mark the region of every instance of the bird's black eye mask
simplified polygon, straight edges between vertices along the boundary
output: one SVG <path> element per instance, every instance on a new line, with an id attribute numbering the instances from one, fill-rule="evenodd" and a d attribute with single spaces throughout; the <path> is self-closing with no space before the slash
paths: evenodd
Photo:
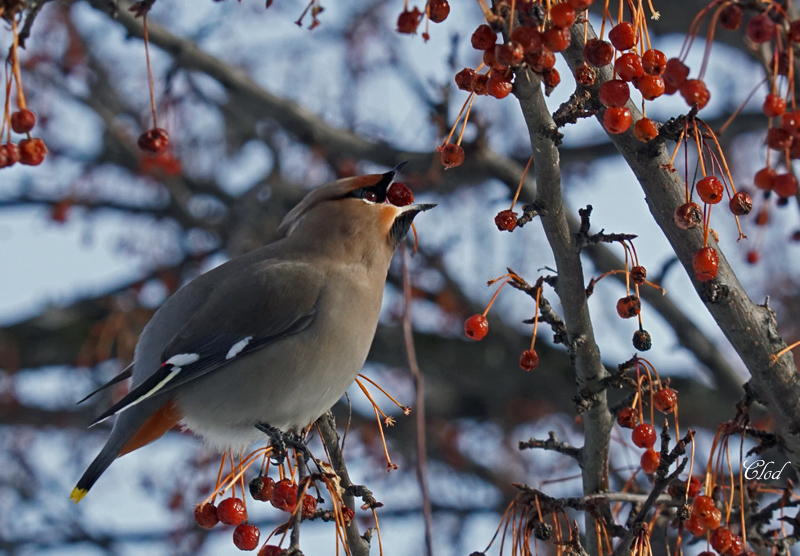
<path id="1" fill-rule="evenodd" d="M 365 200 L 374 203 L 383 203 L 386 199 L 386 194 L 395 176 L 396 172 L 392 171 L 384 174 L 379 182 L 372 186 L 360 188 L 352 191 L 345 195 L 345 198 L 351 197 Z"/>

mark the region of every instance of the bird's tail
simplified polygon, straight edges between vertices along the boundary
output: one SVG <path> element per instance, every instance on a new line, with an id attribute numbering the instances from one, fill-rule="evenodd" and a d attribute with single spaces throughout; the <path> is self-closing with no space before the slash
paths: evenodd
<path id="1" fill-rule="evenodd" d="M 88 492 L 102 474 L 118 456 L 120 450 L 120 446 L 113 445 L 110 441 L 93 461 L 81 477 L 72 491 L 70 499 L 77 504 Z"/>

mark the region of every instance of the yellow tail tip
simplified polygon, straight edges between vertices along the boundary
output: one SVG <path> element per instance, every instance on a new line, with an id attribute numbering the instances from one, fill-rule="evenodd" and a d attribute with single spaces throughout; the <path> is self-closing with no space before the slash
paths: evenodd
<path id="1" fill-rule="evenodd" d="M 88 490 L 75 487 L 72 492 L 70 496 L 70 500 L 77 504 L 79 503 L 88 492 Z"/>

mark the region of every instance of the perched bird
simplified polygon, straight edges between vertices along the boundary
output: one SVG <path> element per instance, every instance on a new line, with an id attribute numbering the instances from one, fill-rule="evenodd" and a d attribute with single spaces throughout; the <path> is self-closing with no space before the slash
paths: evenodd
<path id="1" fill-rule="evenodd" d="M 376 331 L 388 269 L 395 249 L 407 233 L 415 215 L 436 205 L 416 204 L 396 206 L 387 201 L 387 192 L 402 165 L 390 172 L 342 179 L 314 189 L 283 219 L 275 242 L 234 259 L 192 280 L 168 299 L 147 324 L 136 347 L 133 366 L 87 397 L 129 376 L 133 379 L 129 393 L 101 415 L 93 425 L 117 414 L 110 438 L 74 488 L 70 499 L 79 502 L 114 459 L 150 443 L 179 423 L 220 450 L 246 446 L 264 436 L 265 429 L 299 433 L 331 407 L 352 383 L 364 363 Z"/>

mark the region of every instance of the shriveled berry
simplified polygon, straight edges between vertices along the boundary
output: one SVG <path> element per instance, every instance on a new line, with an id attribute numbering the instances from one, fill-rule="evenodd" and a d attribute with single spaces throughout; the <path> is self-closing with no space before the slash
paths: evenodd
<path id="1" fill-rule="evenodd" d="M 532 349 L 523 351 L 520 357 L 519 364 L 523 371 L 529 371 L 533 370 L 538 366 L 539 362 L 539 357 L 535 350 Z"/>
<path id="2" fill-rule="evenodd" d="M 776 150 L 782 151 L 788 148 L 790 148 L 793 142 L 793 137 L 789 132 L 782 128 L 773 127 L 768 130 L 766 138 L 766 142 L 769 148 Z"/>
<path id="3" fill-rule="evenodd" d="M 596 67 L 601 67 L 610 64 L 613 59 L 614 53 L 614 49 L 610 42 L 595 38 L 586 42 L 583 51 L 584 58 L 588 64 L 590 64 Z"/>
<path id="4" fill-rule="evenodd" d="M 671 58 L 666 63 L 666 67 L 663 76 L 666 85 L 673 88 L 675 90 L 679 90 L 686 81 L 688 77 L 690 70 L 679 58 Z"/>
<path id="5" fill-rule="evenodd" d="M 663 388 L 654 395 L 653 404 L 656 409 L 665 414 L 672 413 L 677 405 L 677 392 L 671 388 Z"/>
<path id="6" fill-rule="evenodd" d="M 280 546 L 272 545 L 265 545 L 258 551 L 258 556 L 280 556 L 282 550 Z"/>
<path id="7" fill-rule="evenodd" d="M 8 167 L 12 166 L 21 160 L 21 151 L 20 146 L 12 142 L 9 142 L 4 145 L 5 149 L 6 161 L 7 159 L 6 166 Z"/>
<path id="8" fill-rule="evenodd" d="M 310 519 L 314 517 L 316 513 L 317 503 L 317 499 L 311 495 L 307 494 L 303 496 L 302 511 L 302 515 L 303 519 Z"/>
<path id="9" fill-rule="evenodd" d="M 476 72 L 470 68 L 464 68 L 455 75 L 455 81 L 458 88 L 465 91 L 472 92 L 474 89 L 474 83 Z"/>
<path id="10" fill-rule="evenodd" d="M 784 114 L 787 106 L 786 102 L 781 96 L 773 94 L 768 94 L 765 98 L 762 108 L 764 114 L 768 117 L 773 117 L 780 116 Z"/>
<path id="11" fill-rule="evenodd" d="M 725 553 L 726 556 L 740 556 L 744 549 L 744 544 L 742 539 L 740 535 L 736 534 L 731 534 L 731 543 L 728 549 Z"/>
<path id="12" fill-rule="evenodd" d="M 349 524 L 355 516 L 355 512 L 351 509 L 349 507 L 343 506 L 342 509 L 342 517 L 345 524 Z"/>
<path id="13" fill-rule="evenodd" d="M 677 207 L 674 214 L 674 221 L 677 227 L 683 230 L 687 230 L 697 227 L 702 224 L 703 217 L 701 208 L 696 203 L 689 202 Z"/>
<path id="14" fill-rule="evenodd" d="M 399 16 L 397 22 L 397 32 L 405 34 L 415 34 L 424 14 L 415 6 L 412 10 L 404 10 Z"/>
<path id="15" fill-rule="evenodd" d="M 689 106 L 697 104 L 699 110 L 700 109 L 704 108 L 708 103 L 710 99 L 710 93 L 706 87 L 705 83 L 701 80 L 697 79 L 688 79 L 680 88 L 680 92 L 683 97 Z"/>
<path id="16" fill-rule="evenodd" d="M 638 423 L 638 413 L 634 408 L 630 407 L 626 407 L 621 409 L 617 416 L 617 421 L 620 426 L 626 428 L 633 429 Z"/>
<path id="17" fill-rule="evenodd" d="M 638 447 L 648 449 L 653 447 L 656 441 L 656 432 L 654 427 L 648 423 L 641 423 L 634 428 L 631 438 L 633 443 Z"/>
<path id="18" fill-rule="evenodd" d="M 163 154 L 169 146 L 170 140 L 168 132 L 161 128 L 153 128 L 140 135 L 137 141 L 137 144 L 140 149 L 147 154 L 157 156 Z"/>
<path id="19" fill-rule="evenodd" d="M 504 71 L 508 69 L 508 65 L 500 62 L 497 58 L 496 53 L 496 48 L 504 46 L 501 44 L 499 44 L 486 50 L 483 55 L 483 61 L 485 65 L 493 70 Z"/>
<path id="20" fill-rule="evenodd" d="M 749 214 L 753 207 L 753 203 L 749 194 L 743 191 L 739 191 L 731 199 L 729 203 L 729 208 L 734 215 L 740 216 Z"/>
<path id="21" fill-rule="evenodd" d="M 648 351 L 652 346 L 652 342 L 651 335 L 645 330 L 641 329 L 634 332 L 632 343 L 635 348 L 640 351 Z"/>
<path id="22" fill-rule="evenodd" d="M 217 508 L 217 516 L 222 523 L 228 525 L 236 526 L 243 522 L 246 516 L 246 511 L 243 501 L 238 498 L 233 497 L 225 499 L 220 502 Z"/>
<path id="23" fill-rule="evenodd" d="M 549 68 L 544 71 L 542 75 L 543 81 L 545 85 L 546 89 L 546 94 L 549 94 L 549 91 L 555 88 L 559 84 L 561 80 L 560 75 L 557 69 L 553 68 Z"/>
<path id="24" fill-rule="evenodd" d="M 575 69 L 575 79 L 578 84 L 583 86 L 588 87 L 594 84 L 596 79 L 596 72 L 585 64 Z"/>
<path id="25" fill-rule="evenodd" d="M 494 221 L 499 231 L 512 231 L 515 229 L 517 222 L 517 213 L 509 209 L 498 212 Z"/>
<path id="26" fill-rule="evenodd" d="M 474 79 L 473 86 L 473 90 L 477 96 L 483 96 L 488 94 L 488 86 L 489 76 L 486 74 L 477 74 Z"/>
<path id="27" fill-rule="evenodd" d="M 43 140 L 39 138 L 33 138 L 29 139 L 24 139 L 19 142 L 19 162 L 24 165 L 36 166 L 42 163 L 48 151 Z"/>
<path id="28" fill-rule="evenodd" d="M 780 198 L 788 198 L 797 194 L 798 188 L 798 182 L 795 176 L 791 173 L 777 174 L 773 181 L 773 190 Z"/>
<path id="29" fill-rule="evenodd" d="M 550 19 L 554 27 L 567 28 L 573 24 L 576 18 L 576 10 L 568 3 L 557 4 L 552 5 L 549 12 Z"/>
<path id="30" fill-rule="evenodd" d="M 552 68 L 555 64 L 555 56 L 552 51 L 546 48 L 541 48 L 543 49 L 527 52 L 524 56 L 525 61 L 533 71 L 541 73 L 548 69 Z"/>
<path id="31" fill-rule="evenodd" d="M 718 256 L 715 250 L 711 246 L 707 246 L 696 251 L 693 257 L 693 267 L 697 280 L 701 282 L 705 282 L 715 279 L 718 273 Z"/>
<path id="32" fill-rule="evenodd" d="M 554 52 L 560 52 L 567 49 L 571 41 L 571 34 L 569 26 L 565 28 L 557 27 L 551 27 L 542 34 L 543 43 L 545 47 Z"/>
<path id="33" fill-rule="evenodd" d="M 614 64 L 615 72 L 616 70 L 618 76 L 625 81 L 633 81 L 639 78 L 644 74 L 641 58 L 639 55 L 634 52 L 626 52 L 617 58 Z"/>
<path id="34" fill-rule="evenodd" d="M 213 503 L 207 502 L 209 503 L 200 504 L 195 507 L 194 516 L 195 523 L 201 527 L 207 529 L 212 529 L 219 521 L 217 514 L 217 508 Z"/>
<path id="35" fill-rule="evenodd" d="M 781 127 L 790 133 L 794 135 L 800 133 L 800 110 L 792 110 L 783 113 L 781 120 Z"/>
<path id="36" fill-rule="evenodd" d="M 647 273 L 646 268 L 640 265 L 636 265 L 631 268 L 630 273 L 630 278 L 633 283 L 637 285 L 642 285 L 646 282 Z"/>
<path id="37" fill-rule="evenodd" d="M 637 316 L 641 310 L 641 303 L 639 298 L 633 294 L 619 299 L 616 305 L 617 312 L 621 318 L 626 319 Z"/>
<path id="38" fill-rule="evenodd" d="M 648 474 L 652 474 L 656 472 L 659 466 L 661 458 L 660 454 L 651 448 L 644 452 L 640 460 L 640 464 L 644 472 Z"/>
<path id="39" fill-rule="evenodd" d="M 233 533 L 233 542 L 236 547 L 244 551 L 251 551 L 256 549 L 258 545 L 260 536 L 260 531 L 256 525 L 242 523 L 236 527 Z"/>
<path id="40" fill-rule="evenodd" d="M 471 44 L 475 49 L 484 51 L 494 46 L 498 35 L 493 31 L 489 25 L 482 24 L 474 31 L 471 37 Z"/>
<path id="41" fill-rule="evenodd" d="M 624 21 L 615 26 L 609 31 L 608 36 L 610 42 L 617 50 L 621 51 L 628 50 L 634 46 L 636 42 L 636 31 L 634 27 L 631 23 Z"/>
<path id="42" fill-rule="evenodd" d="M 465 335 L 469 338 L 478 341 L 483 339 L 487 335 L 489 327 L 488 325 L 488 321 L 483 315 L 477 314 L 468 318 L 465 322 Z"/>
<path id="43" fill-rule="evenodd" d="M 632 121 L 632 112 L 626 107 L 609 107 L 604 114 L 603 119 L 604 127 L 608 133 L 615 134 L 622 134 L 630 128 Z"/>
<path id="44" fill-rule="evenodd" d="M 633 131 L 635 136 L 639 141 L 646 142 L 655 139 L 658 135 L 658 128 L 656 122 L 648 118 L 640 118 L 634 125 Z"/>
<path id="45" fill-rule="evenodd" d="M 752 18 L 748 23 L 746 29 L 747 37 L 753 42 L 758 44 L 767 42 L 773 39 L 776 34 L 776 24 L 765 12 Z"/>
<path id="46" fill-rule="evenodd" d="M 630 89 L 628 83 L 620 79 L 613 79 L 605 82 L 601 85 L 598 91 L 598 98 L 603 105 L 609 107 L 624 107 L 630 98 Z"/>
<path id="47" fill-rule="evenodd" d="M 719 15 L 719 23 L 724 29 L 731 30 L 737 30 L 741 26 L 743 15 L 741 8 L 736 4 L 731 3 L 723 8 Z"/>
<path id="48" fill-rule="evenodd" d="M 697 514 L 701 517 L 705 518 L 706 516 L 710 515 L 713 510 L 717 508 L 712 498 L 708 496 L 697 496 L 693 503 L 693 513 Z"/>
<path id="49" fill-rule="evenodd" d="M 434 23 L 441 23 L 446 19 L 450 11 L 450 6 L 447 0 L 428 0 L 427 10 L 429 19 Z"/>
<path id="50" fill-rule="evenodd" d="M 276 508 L 283 511 L 292 511 L 297 503 L 297 496 L 298 492 L 297 485 L 293 483 L 290 479 L 282 479 L 276 483 L 270 503 Z"/>
<path id="51" fill-rule="evenodd" d="M 451 168 L 459 166 L 464 162 L 465 154 L 462 147 L 453 143 L 448 143 L 441 148 L 441 162 L 445 168 Z"/>
<path id="52" fill-rule="evenodd" d="M 771 191 L 773 187 L 773 181 L 777 173 L 773 168 L 765 167 L 758 171 L 755 175 L 754 180 L 754 184 L 760 189 L 767 191 Z"/>
<path id="53" fill-rule="evenodd" d="M 710 539 L 710 544 L 718 553 L 723 554 L 730 546 L 732 542 L 732 534 L 726 527 L 719 527 L 712 532 Z"/>
<path id="54" fill-rule="evenodd" d="M 524 52 L 522 46 L 518 43 L 512 41 L 503 44 L 499 44 L 494 47 L 494 51 L 495 57 L 498 63 L 504 66 L 517 67 L 523 60 L 523 56 Z"/>
<path id="55" fill-rule="evenodd" d="M 704 519 L 696 513 L 692 513 L 690 517 L 684 523 L 685 529 L 693 535 L 697 537 L 701 536 L 705 534 L 707 530 L 705 526 Z"/>
<path id="56" fill-rule="evenodd" d="M 642 66 L 645 73 L 649 75 L 660 76 L 664 73 L 666 69 L 667 59 L 665 55 L 662 51 L 655 49 L 649 49 L 642 54 Z"/>
<path id="57" fill-rule="evenodd" d="M 27 133 L 31 131 L 35 125 L 36 121 L 36 116 L 31 110 L 25 109 L 13 112 L 10 117 L 10 121 L 12 130 L 17 133 Z"/>
<path id="58" fill-rule="evenodd" d="M 512 41 L 520 44 L 525 52 L 541 49 L 542 45 L 542 37 L 540 32 L 535 27 L 517 26 L 512 32 L 511 37 Z"/>
<path id="59" fill-rule="evenodd" d="M 720 180 L 714 176 L 706 176 L 698 181 L 696 185 L 697 193 L 704 202 L 710 204 L 716 204 L 720 202 L 724 195 L 724 186 L 721 180 Z"/>
<path id="60" fill-rule="evenodd" d="M 412 192 L 404 183 L 398 182 L 394 182 L 387 191 L 387 201 L 392 205 L 400 207 L 412 204 L 414 200 L 414 196 Z"/>
<path id="61" fill-rule="evenodd" d="M 488 94 L 498 99 L 504 98 L 510 94 L 513 88 L 511 81 L 500 71 L 493 70 L 489 78 L 488 87 Z"/>
<path id="62" fill-rule="evenodd" d="M 265 502 L 270 500 L 274 491 L 275 481 L 271 478 L 267 476 L 260 476 L 252 479 L 249 484 L 250 495 L 256 500 Z"/>

